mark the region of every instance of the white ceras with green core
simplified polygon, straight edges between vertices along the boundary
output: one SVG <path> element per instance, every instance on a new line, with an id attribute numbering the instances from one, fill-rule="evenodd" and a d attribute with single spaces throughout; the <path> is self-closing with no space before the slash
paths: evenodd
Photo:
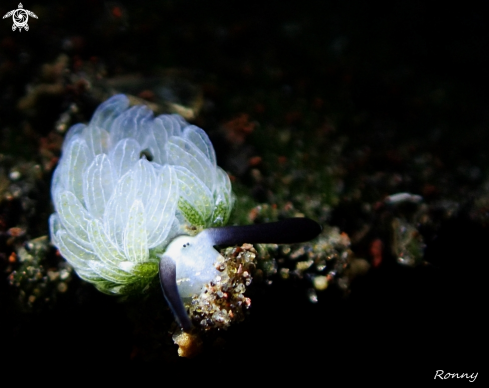
<path id="1" fill-rule="evenodd" d="M 66 260 L 72 264 L 79 276 L 92 283 L 103 292 L 121 294 L 144 289 L 158 272 L 159 254 L 170 248 L 177 263 L 177 277 L 182 297 L 189 297 L 215 276 L 216 272 L 212 265 L 219 253 L 211 247 L 199 247 L 199 258 L 176 255 L 177 246 L 167 247 L 177 235 L 188 234 L 193 227 L 200 229 L 226 224 L 233 204 L 233 196 L 228 176 L 216 163 L 215 153 L 209 138 L 203 130 L 188 123 L 178 115 L 162 115 L 155 118 L 150 109 L 143 105 L 130 107 L 128 97 L 118 94 L 99 106 L 88 125 L 78 124 L 70 128 L 63 143 L 62 155 L 52 181 L 52 195 L 56 212 L 50 218 L 51 239 Z M 194 249 L 190 255 L 198 253 Z"/>

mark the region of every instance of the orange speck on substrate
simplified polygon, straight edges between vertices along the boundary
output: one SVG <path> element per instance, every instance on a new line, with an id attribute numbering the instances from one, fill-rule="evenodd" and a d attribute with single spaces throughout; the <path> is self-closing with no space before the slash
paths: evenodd
<path id="1" fill-rule="evenodd" d="M 287 161 L 287 157 L 285 156 L 279 156 L 278 159 L 278 163 L 282 165 L 284 165 Z"/>
<path id="2" fill-rule="evenodd" d="M 17 237 L 23 235 L 25 231 L 21 228 L 17 227 L 13 227 L 8 230 L 8 234 L 13 237 Z"/>
<path id="3" fill-rule="evenodd" d="M 292 202 L 288 201 L 284 206 L 284 210 L 287 211 L 289 211 L 293 209 L 293 205 Z"/>
<path id="4" fill-rule="evenodd" d="M 17 256 L 15 252 L 12 252 L 9 257 L 8 261 L 10 262 L 8 263 L 15 263 L 17 260 Z"/>
<path id="5" fill-rule="evenodd" d="M 155 93 L 150 90 L 143 90 L 137 95 L 141 98 L 151 102 L 154 102 L 156 99 Z"/>
<path id="6" fill-rule="evenodd" d="M 249 159 L 249 165 L 254 167 L 255 166 L 259 165 L 261 163 L 262 159 L 260 156 L 254 156 Z"/>
<path id="7" fill-rule="evenodd" d="M 251 221 L 253 222 L 258 216 L 260 212 L 259 209 L 255 208 L 251 209 L 248 216 L 250 220 Z"/>
<path id="8" fill-rule="evenodd" d="M 58 163 L 59 159 L 58 157 L 54 157 L 49 160 L 45 167 L 47 171 L 51 171 Z"/>
<path id="9" fill-rule="evenodd" d="M 116 6 L 114 6 L 111 11 L 112 15 L 116 18 L 121 18 L 123 14 L 122 9 L 120 7 Z"/>
<path id="10" fill-rule="evenodd" d="M 347 233 L 345 232 L 341 232 L 340 236 L 341 236 L 342 243 L 345 245 L 349 245 L 350 243 L 350 239 Z"/>
<path id="11" fill-rule="evenodd" d="M 375 239 L 370 245 L 370 253 L 372 257 L 372 266 L 375 267 L 381 266 L 380 265 L 382 261 L 383 245 L 383 244 L 381 240 L 379 239 Z"/>
<path id="12" fill-rule="evenodd" d="M 255 127 L 255 123 L 249 121 L 249 114 L 242 114 L 237 117 L 223 124 L 223 128 L 225 132 L 227 138 L 231 143 L 242 144 L 250 133 L 252 133 Z"/>

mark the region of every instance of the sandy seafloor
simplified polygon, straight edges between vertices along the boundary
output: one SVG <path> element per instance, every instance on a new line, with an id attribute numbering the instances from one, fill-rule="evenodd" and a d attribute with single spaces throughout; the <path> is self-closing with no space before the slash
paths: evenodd
<path id="1" fill-rule="evenodd" d="M 225 368 L 239 367 L 252 376 L 253 368 L 268 370 L 269 376 L 294 374 L 328 380 L 358 376 L 366 381 L 386 377 L 432 381 L 436 371 L 484 374 L 488 367 L 481 363 L 487 341 L 486 295 L 489 225 L 489 110 L 487 88 L 489 21 L 480 8 L 469 4 L 431 6 L 421 1 L 400 1 L 383 7 L 365 2 L 290 1 L 239 2 L 207 1 L 115 2 L 79 1 L 70 5 L 57 1 L 23 3 L 39 17 L 29 19 L 29 31 L 11 31 L 12 18 L 0 20 L 0 323 L 1 349 L 11 362 L 70 360 L 80 362 L 158 361 L 160 365 L 198 362 Z M 194 360 L 179 359 L 165 328 L 140 323 L 125 303 L 96 291 L 72 275 L 66 284 L 48 292 L 48 301 L 28 298 L 35 281 L 27 279 L 13 286 L 10 275 L 21 267 L 18 251 L 26 242 L 47 234 L 47 216 L 52 212 L 48 184 L 58 155 L 64 126 L 88 120 L 96 106 L 112 89 L 150 98 L 153 79 L 165 79 L 169 99 L 195 112 L 190 121 L 207 130 L 215 146 L 219 165 L 232 175 L 238 198 L 234 222 L 250 222 L 254 206 L 290 207 L 348 235 L 352 256 L 368 262 L 370 268 L 342 289 L 333 280 L 327 290 L 311 295 L 312 280 L 320 271 L 287 279 L 283 270 L 250 290 L 253 303 L 246 321 L 233 326 Z M 418 254 L 412 265 L 399 263 L 398 240 L 393 239 L 393 220 L 403 219 L 417 237 L 404 246 Z M 385 204 L 387 196 L 402 192 L 422 196 L 422 202 L 407 210 Z M 48 266 L 55 273 L 61 261 L 51 247 Z M 1 2 L 1 15 L 16 7 L 14 2 Z"/>

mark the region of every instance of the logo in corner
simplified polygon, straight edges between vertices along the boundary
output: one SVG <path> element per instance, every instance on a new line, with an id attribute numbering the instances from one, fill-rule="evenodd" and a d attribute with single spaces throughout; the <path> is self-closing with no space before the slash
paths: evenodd
<path id="1" fill-rule="evenodd" d="M 12 30 L 14 31 L 18 28 L 20 33 L 23 27 L 27 31 L 29 30 L 28 21 L 29 16 L 33 17 L 38 19 L 38 16 L 31 11 L 24 9 L 22 3 L 19 3 L 18 8 L 14 10 L 10 11 L 3 16 L 3 19 L 8 18 L 6 17 L 12 16 L 13 21 Z"/>

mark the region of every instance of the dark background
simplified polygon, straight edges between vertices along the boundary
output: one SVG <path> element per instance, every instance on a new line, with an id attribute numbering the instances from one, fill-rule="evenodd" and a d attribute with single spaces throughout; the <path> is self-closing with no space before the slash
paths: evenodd
<path id="1" fill-rule="evenodd" d="M 480 6 L 466 2 L 453 5 L 420 1 L 397 1 L 383 6 L 361 1 L 299 1 L 236 2 L 210 1 L 110 2 L 95 1 L 23 3 L 25 8 L 34 11 L 40 19 L 29 19 L 30 31 L 11 32 L 11 19 L 2 20 L 0 27 L 0 126 L 14 128 L 27 119 L 16 107 L 28 84 L 35 82 L 43 64 L 52 62 L 63 52 L 73 61 L 104 63 L 108 78 L 137 72 L 142 78 L 162 68 L 185 69 L 204 85 L 205 108 L 199 120 L 204 128 L 213 128 L 244 112 L 264 128 L 268 125 L 291 128 L 308 139 L 327 117 L 337 131 L 330 141 L 346 136 L 348 142 L 344 150 L 345 188 L 330 221 L 352 235 L 355 231 L 355 211 L 348 195 L 364 174 L 405 172 L 411 165 L 404 155 L 396 165 L 391 157 L 412 146 L 416 155 L 430 154 L 435 174 L 436 195 L 427 195 L 426 182 L 416 176 L 400 190 L 426 195 L 427 201 L 452 200 L 461 206 L 452 218 L 442 221 L 426 242 L 425 259 L 430 265 L 409 268 L 389 261 L 352 285 L 350 296 L 345 299 L 333 293 L 324 294 L 316 305 L 308 302 L 299 283 L 278 281 L 254 298 L 250 318 L 229 331 L 223 351 L 212 351 L 196 360 L 212 366 L 246 363 L 249 369 L 271 368 L 270 375 L 296 373 L 325 379 L 344 376 L 338 371 L 366 369 L 365 381 L 390 375 L 431 380 L 438 369 L 453 372 L 484 373 L 481 364 L 487 343 L 487 319 L 483 313 L 486 304 L 487 210 L 474 219 L 472 199 L 486 197 L 488 162 L 487 156 L 489 115 L 487 91 L 488 47 L 488 19 Z M 2 336 L 11 359 L 90 360 L 94 362 L 131 360 L 134 323 L 128 320 L 123 306 L 113 299 L 85 289 L 83 303 L 63 301 L 48 311 L 25 315 L 16 312 L 6 282 L 3 286 Z M 41 137 L 50 132 L 66 101 L 58 99 L 28 120 Z M 364 164 L 350 167 L 356 151 L 368 148 L 371 156 Z M 363 200 L 374 204 L 378 190 L 364 194 Z M 1 151 L 18 146 L 4 136 Z M 194 361 L 162 358 L 161 362 L 190 364 Z M 3 2 L 0 9 L 2 16 L 16 5 Z M 226 166 L 229 156 L 218 151 L 219 164 Z M 471 180 L 463 174 L 477 168 L 477 177 Z M 248 141 L 260 152 L 266 144 L 253 144 L 253 137 Z M 246 173 L 237 177 L 246 183 Z"/>

